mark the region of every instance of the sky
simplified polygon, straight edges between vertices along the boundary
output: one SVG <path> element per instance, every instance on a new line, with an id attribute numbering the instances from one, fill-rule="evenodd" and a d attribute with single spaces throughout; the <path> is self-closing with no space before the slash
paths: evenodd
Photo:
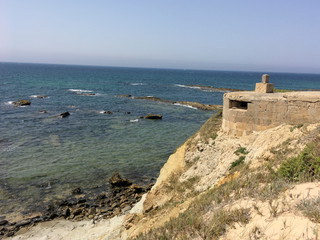
<path id="1" fill-rule="evenodd" d="M 163 68 L 257 71 L 320 73 L 320 0 L 198 0 L 89 0 L 0 0 L 0 62 L 22 62 L 91 65 Z"/>

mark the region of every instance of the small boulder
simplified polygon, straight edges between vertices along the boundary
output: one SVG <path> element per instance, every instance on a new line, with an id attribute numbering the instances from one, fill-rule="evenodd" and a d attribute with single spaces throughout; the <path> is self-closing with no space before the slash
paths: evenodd
<path id="1" fill-rule="evenodd" d="M 83 193 L 83 190 L 80 188 L 78 187 L 72 190 L 72 194 L 74 194 L 74 195 Z"/>
<path id="2" fill-rule="evenodd" d="M 68 112 L 63 112 L 65 113 L 61 113 L 59 116 L 59 117 L 64 118 L 69 116 L 71 114 Z"/>
<path id="3" fill-rule="evenodd" d="M 15 101 L 14 100 L 13 105 L 18 107 L 20 106 L 24 106 L 32 104 L 31 103 L 31 101 L 27 100 L 17 100 L 19 101 Z"/>
<path id="4" fill-rule="evenodd" d="M 9 222 L 8 221 L 3 219 L 4 220 L 0 220 L 0 226 L 5 225 Z"/>
<path id="5" fill-rule="evenodd" d="M 44 114 L 48 112 L 45 110 L 40 110 L 39 113 L 44 113 Z"/>
<path id="6" fill-rule="evenodd" d="M 126 179 L 121 177 L 119 173 L 117 171 L 115 172 L 114 172 L 112 176 L 109 180 L 109 184 L 110 183 L 112 187 L 124 187 L 132 185 L 132 182 Z"/>
<path id="7" fill-rule="evenodd" d="M 148 119 L 152 119 L 157 120 L 158 119 L 162 119 L 162 115 L 159 115 L 149 114 L 147 115 L 143 118 Z"/>

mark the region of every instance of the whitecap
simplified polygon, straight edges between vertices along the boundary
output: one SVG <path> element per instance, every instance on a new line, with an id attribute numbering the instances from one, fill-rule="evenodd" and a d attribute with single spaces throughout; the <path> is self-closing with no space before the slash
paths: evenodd
<path id="1" fill-rule="evenodd" d="M 178 84 L 175 84 L 175 86 L 180 87 L 186 88 L 197 89 L 201 89 L 201 87 L 195 86 L 190 86 Z"/>
<path id="2" fill-rule="evenodd" d="M 87 93 L 92 92 L 94 92 L 90 90 L 76 89 L 68 89 L 68 91 L 82 93 L 89 92 Z"/>
<path id="3" fill-rule="evenodd" d="M 145 83 L 128 83 L 133 86 L 138 86 L 145 85 Z"/>
<path id="4" fill-rule="evenodd" d="M 129 121 L 133 123 L 134 122 L 138 122 L 140 120 L 138 119 L 133 119 L 135 120 L 131 120 Z"/>
<path id="5" fill-rule="evenodd" d="M 178 103 L 174 103 L 174 105 L 179 106 L 185 107 L 193 109 L 197 109 L 197 108 L 192 106 Z"/>
<path id="6" fill-rule="evenodd" d="M 12 105 L 13 103 L 13 101 L 8 101 L 4 103 L 7 105 Z"/>

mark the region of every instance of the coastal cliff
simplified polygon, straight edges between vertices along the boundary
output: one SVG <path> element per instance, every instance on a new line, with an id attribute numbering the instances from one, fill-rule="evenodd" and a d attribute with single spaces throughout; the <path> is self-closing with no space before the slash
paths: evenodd
<path id="1" fill-rule="evenodd" d="M 125 221 L 126 233 L 130 239 L 302 239 L 315 238 L 319 233 L 319 207 L 315 207 L 320 198 L 319 194 L 320 186 L 318 182 L 320 174 L 319 134 L 320 124 L 281 125 L 277 127 L 239 137 L 231 136 L 221 130 L 221 117 L 217 114 L 207 121 L 204 126 L 172 155 L 162 169 L 155 185 L 147 195 L 143 205 L 143 212 L 139 214 L 130 214 Z"/>
<path id="2" fill-rule="evenodd" d="M 131 211 L 108 220 L 104 220 L 100 222 L 84 221 L 76 223 L 63 220 L 54 222 L 42 223 L 30 229 L 19 233 L 12 239 L 42 239 L 44 234 L 50 239 L 109 239 L 312 239 L 318 237 L 320 229 L 317 225 L 320 221 L 319 196 L 320 184 L 316 181 L 320 180 L 320 140 L 319 136 L 320 124 L 282 125 L 259 132 L 254 132 L 245 136 L 230 136 L 221 129 L 222 116 L 220 112 L 209 119 L 196 134 L 191 137 L 171 155 L 161 170 L 156 183 L 153 187 Z"/>

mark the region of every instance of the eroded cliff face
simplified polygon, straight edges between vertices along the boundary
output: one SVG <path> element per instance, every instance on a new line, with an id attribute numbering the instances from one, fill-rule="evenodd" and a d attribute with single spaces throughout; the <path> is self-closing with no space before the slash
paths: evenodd
<path id="1" fill-rule="evenodd" d="M 245 163 L 249 166 L 248 175 L 252 172 L 259 171 L 259 167 L 269 162 L 276 164 L 272 159 L 279 158 L 279 153 L 286 152 L 280 156 L 285 159 L 299 154 L 311 140 L 319 136 L 320 124 L 306 124 L 302 126 L 284 125 L 240 137 L 231 136 L 221 130 L 221 117 L 212 117 L 194 136 L 172 154 L 162 169 L 155 185 L 147 195 L 143 205 L 143 212 L 139 214 L 131 214 L 125 222 L 126 233 L 130 238 L 134 238 L 140 234 L 162 226 L 171 219 L 177 217 L 188 209 L 192 208 L 193 203 L 200 197 L 212 189 L 224 184 L 241 176 L 241 172 L 237 171 L 234 165 Z M 260 221 L 259 235 L 271 236 L 279 238 L 280 234 L 284 233 L 281 229 L 276 233 L 272 232 L 268 226 L 261 224 L 265 221 L 273 221 L 268 214 L 268 201 L 259 200 L 247 195 L 251 202 L 245 204 L 249 210 L 250 219 L 255 220 L 254 206 L 259 203 L 263 212 Z M 248 231 L 244 226 L 255 227 L 249 220 L 246 224 L 238 224 L 237 228 L 241 233 L 231 230 L 226 230 L 222 237 L 226 239 L 234 238 L 237 234 L 242 236 L 235 239 L 247 239 L 252 232 Z M 301 223 L 314 227 L 316 225 L 298 212 Z M 235 199 L 219 207 L 230 209 L 239 203 L 239 200 Z M 287 231 L 298 223 L 284 217 Z M 291 214 L 291 217 L 297 216 L 293 208 L 283 208 L 282 214 Z M 287 235 L 291 237 L 301 236 L 305 233 L 306 229 L 302 229 L 293 235 Z M 288 206 L 295 205 L 288 200 Z M 214 212 L 213 208 L 207 213 L 210 217 L 210 211 Z M 229 193 L 234 197 L 235 192 Z M 276 169 L 278 166 L 270 166 Z M 316 184 L 313 188 L 318 188 Z"/>

